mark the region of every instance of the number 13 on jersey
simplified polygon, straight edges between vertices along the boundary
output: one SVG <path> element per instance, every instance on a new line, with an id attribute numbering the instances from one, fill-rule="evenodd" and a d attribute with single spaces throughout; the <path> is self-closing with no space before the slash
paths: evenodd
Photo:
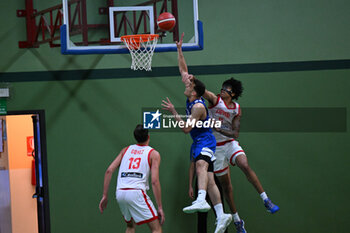
<path id="1" fill-rule="evenodd" d="M 130 161 L 129 165 L 129 169 L 138 169 L 140 166 L 141 158 L 130 158 L 129 161 Z"/>

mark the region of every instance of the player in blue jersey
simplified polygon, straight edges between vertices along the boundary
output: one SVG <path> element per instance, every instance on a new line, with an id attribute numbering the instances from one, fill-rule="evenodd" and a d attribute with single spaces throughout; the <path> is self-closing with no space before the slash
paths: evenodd
<path id="1" fill-rule="evenodd" d="M 185 88 L 185 92 L 184 93 L 187 98 L 186 104 L 187 120 L 185 121 L 179 116 L 173 105 L 168 98 L 164 100 L 162 106 L 173 114 L 178 124 L 183 126 L 181 128 L 184 133 L 190 133 L 193 140 L 193 143 L 191 147 L 191 161 L 193 161 L 195 165 L 195 170 L 198 182 L 198 196 L 191 206 L 186 207 L 182 210 L 186 213 L 206 212 L 210 209 L 210 205 L 207 203 L 206 198 L 207 191 L 214 207 L 217 218 L 217 224 L 215 233 L 223 233 L 232 220 L 232 215 L 223 213 L 223 208 L 220 193 L 214 179 L 213 166 L 215 159 L 214 155 L 216 146 L 216 141 L 214 136 L 210 127 L 208 110 L 202 97 L 205 91 L 205 85 L 188 72 L 182 51 L 182 44 L 183 34 L 181 40 L 177 43 L 179 68 Z"/>

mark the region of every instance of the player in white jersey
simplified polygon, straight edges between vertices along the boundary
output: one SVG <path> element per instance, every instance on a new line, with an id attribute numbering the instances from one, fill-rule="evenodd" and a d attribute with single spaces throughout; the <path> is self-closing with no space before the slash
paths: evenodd
<path id="1" fill-rule="evenodd" d="M 241 95 L 243 90 L 241 82 L 233 78 L 231 78 L 223 83 L 221 91 L 219 95 L 217 95 L 207 90 L 203 96 L 209 103 L 209 110 L 211 117 L 222 121 L 222 127 L 214 131 L 214 135 L 217 141 L 216 151 L 215 155 L 217 159 L 214 165 L 214 172 L 218 178 L 223 188 L 225 196 L 230 206 L 231 212 L 236 213 L 236 209 L 234 205 L 232 187 L 229 171 L 229 163 L 233 166 L 236 164 L 244 173 L 249 181 L 255 188 L 260 195 L 266 208 L 270 213 L 274 213 L 278 211 L 279 207 L 271 202 L 264 190 L 256 174 L 250 167 L 245 153 L 236 140 L 239 136 L 240 124 L 240 119 L 242 114 L 240 106 L 236 101 Z"/>
<path id="2" fill-rule="evenodd" d="M 165 220 L 164 213 L 162 208 L 161 193 L 161 189 L 159 179 L 160 154 L 149 145 L 150 138 L 147 129 L 143 129 L 142 125 L 137 125 L 134 131 L 134 136 L 138 144 L 128 146 L 121 151 L 116 158 L 110 165 L 105 173 L 104 182 L 103 196 L 99 204 L 99 208 L 102 214 L 108 203 L 108 191 L 110 182 L 112 175 L 119 166 L 116 193 L 116 198 L 127 226 L 126 233 L 135 233 L 135 224 L 139 225 L 147 223 L 150 228 L 152 233 L 161 233 L 162 231 L 161 224 L 163 224 Z M 149 176 L 151 175 L 152 190 L 158 207 L 158 212 L 146 192 L 149 188 Z"/>

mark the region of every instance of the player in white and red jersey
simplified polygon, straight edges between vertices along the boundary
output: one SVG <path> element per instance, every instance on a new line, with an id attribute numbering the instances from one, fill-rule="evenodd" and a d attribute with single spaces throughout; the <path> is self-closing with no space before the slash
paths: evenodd
<path id="1" fill-rule="evenodd" d="M 142 125 L 137 125 L 134 131 L 134 136 L 138 144 L 131 145 L 123 149 L 116 158 L 110 165 L 105 173 L 103 195 L 99 205 L 102 214 L 107 205 L 108 199 L 108 191 L 110 182 L 112 175 L 119 166 L 116 192 L 116 196 L 119 206 L 127 225 L 126 233 L 131 233 L 135 232 L 135 224 L 138 225 L 147 223 L 150 228 L 152 233 L 161 233 L 162 231 L 161 224 L 163 224 L 165 219 L 162 207 L 161 194 L 161 189 L 159 179 L 160 154 L 149 145 L 150 138 L 147 129 L 143 129 Z M 149 177 L 151 174 L 152 189 L 158 208 L 158 212 L 146 192 L 149 188 Z"/>
<path id="2" fill-rule="evenodd" d="M 232 212 L 236 214 L 236 209 L 234 205 L 232 187 L 229 171 L 229 163 L 233 166 L 236 164 L 244 173 L 249 181 L 255 188 L 260 195 L 266 208 L 270 213 L 274 213 L 279 210 L 279 207 L 271 202 L 264 190 L 256 174 L 250 167 L 245 153 L 236 140 L 239 136 L 240 124 L 240 119 L 242 114 L 240 106 L 235 100 L 236 100 L 241 96 L 243 89 L 241 82 L 233 78 L 232 78 L 223 82 L 220 94 L 217 95 L 207 90 L 203 96 L 209 103 L 209 111 L 212 118 L 222 121 L 222 127 L 218 129 L 214 130 L 214 135 L 217 141 L 217 145 L 215 155 L 217 159 L 214 164 L 214 172 L 218 178 L 223 188 L 225 197 L 229 203 Z"/>

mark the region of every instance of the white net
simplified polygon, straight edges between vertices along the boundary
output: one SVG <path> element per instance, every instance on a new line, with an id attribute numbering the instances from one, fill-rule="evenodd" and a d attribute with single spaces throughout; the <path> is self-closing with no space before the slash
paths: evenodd
<path id="1" fill-rule="evenodd" d="M 153 35 L 151 34 L 146 36 L 144 35 L 137 35 L 122 37 L 122 40 L 129 50 L 131 55 L 132 59 L 131 69 L 136 70 L 140 70 L 151 71 L 152 55 L 153 57 L 154 50 L 157 43 L 158 35 Z"/>

